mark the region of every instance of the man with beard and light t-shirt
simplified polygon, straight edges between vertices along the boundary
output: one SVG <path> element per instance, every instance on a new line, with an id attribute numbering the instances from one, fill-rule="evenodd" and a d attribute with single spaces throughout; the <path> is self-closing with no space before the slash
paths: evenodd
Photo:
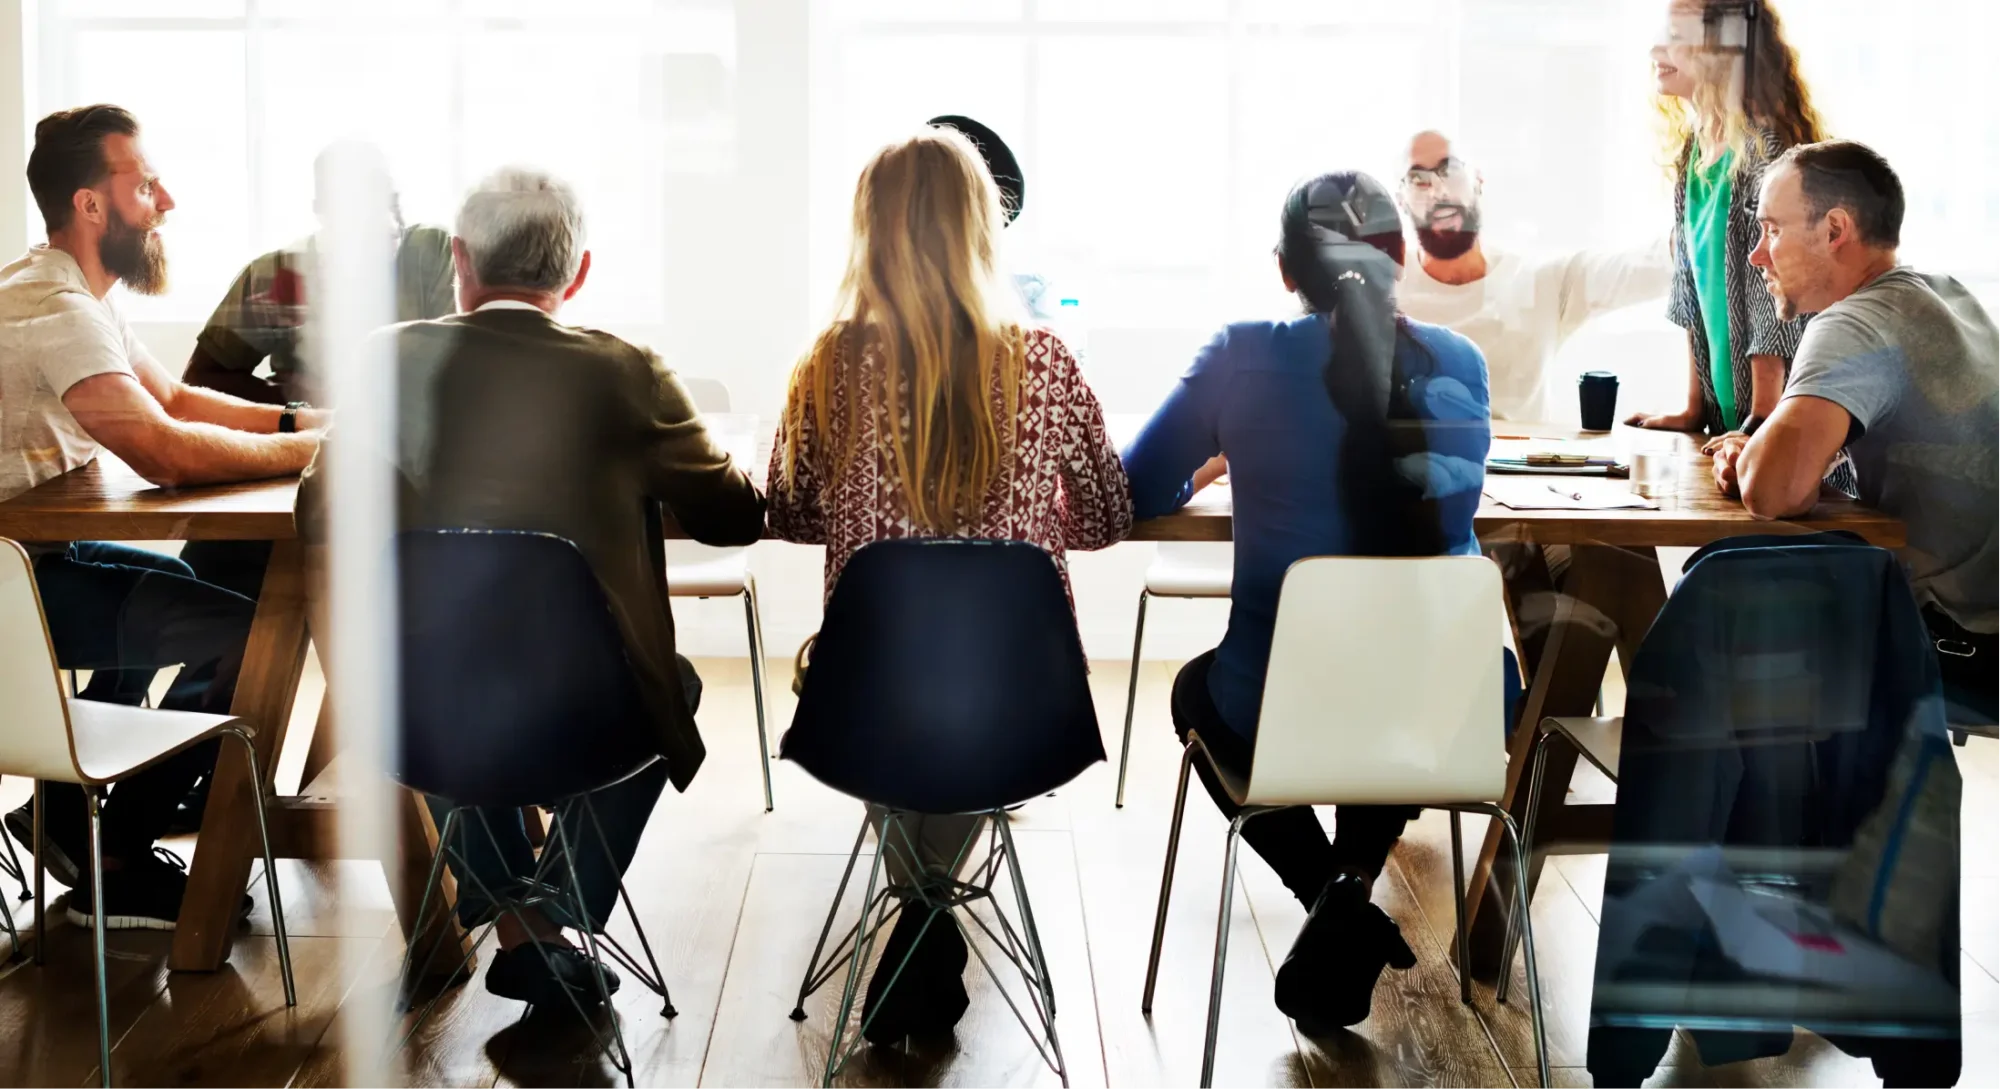
<path id="1" fill-rule="evenodd" d="M 1563 342 L 1592 317 L 1667 294 L 1671 275 L 1668 242 L 1663 238 L 1629 251 L 1581 251 L 1541 258 L 1518 254 L 1487 244 L 1482 235 L 1481 199 L 1483 179 L 1441 133 L 1425 130 L 1412 138 L 1399 197 L 1417 232 L 1419 260 L 1410 264 L 1397 292 L 1401 309 L 1412 319 L 1449 328 L 1473 341 L 1485 355 L 1489 371 L 1492 413 L 1495 419 L 1534 422 L 1566 422 L 1575 408 L 1549 398 L 1547 374 Z"/>
<path id="2" fill-rule="evenodd" d="M 0 270 L 0 502 L 110 453 L 155 486 L 176 487 L 283 476 L 301 471 L 317 449 L 318 414 L 250 402 L 188 385 L 168 373 L 131 331 L 112 293 L 117 284 L 144 295 L 166 290 L 166 258 L 158 230 L 175 203 L 141 149 L 138 121 L 117 106 L 96 105 L 54 113 L 38 122 L 26 174 L 49 238 Z M 57 663 L 64 669 L 186 668 L 160 705 L 169 710 L 226 712 L 255 607 L 249 599 L 201 580 L 178 558 L 115 543 L 27 541 Z M 47 847 L 38 861 L 71 890 L 67 911 L 71 923 L 89 927 L 100 905 L 107 929 L 172 929 L 187 881 L 184 865 L 153 848 L 194 783 L 214 766 L 213 742 L 181 752 L 113 785 L 101 810 L 103 888 L 95 889 L 85 866 L 88 831 L 83 791 L 73 784 L 43 784 Z M 31 808 L 6 814 L 5 830 L 26 845 L 34 842 Z"/>

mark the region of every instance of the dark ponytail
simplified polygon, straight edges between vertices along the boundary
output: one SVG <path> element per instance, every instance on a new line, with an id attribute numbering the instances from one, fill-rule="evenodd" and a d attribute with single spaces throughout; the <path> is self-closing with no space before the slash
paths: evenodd
<path id="1" fill-rule="evenodd" d="M 1322 375 L 1329 397 L 1346 424 L 1336 465 L 1355 554 L 1377 556 L 1438 555 L 1447 547 L 1436 501 L 1425 497 L 1428 443 L 1411 401 L 1410 378 L 1399 361 L 1405 341 L 1427 359 L 1430 353 L 1413 335 L 1394 302 L 1395 275 L 1405 256 L 1402 225 L 1391 196 L 1376 180 L 1357 171 L 1321 175 L 1294 188 L 1284 206 L 1279 258 L 1306 308 L 1328 320 L 1332 350 Z M 1407 475 L 1397 467 L 1406 457 L 1419 471 Z"/>

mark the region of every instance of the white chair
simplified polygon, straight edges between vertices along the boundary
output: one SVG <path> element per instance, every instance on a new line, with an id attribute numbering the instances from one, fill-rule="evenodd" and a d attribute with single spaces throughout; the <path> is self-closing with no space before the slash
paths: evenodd
<path id="1" fill-rule="evenodd" d="M 1523 852 L 1510 815 L 1495 802 L 1503 796 L 1507 761 L 1503 727 L 1502 657 L 1494 636 L 1502 606 L 1500 569 L 1483 557 L 1386 558 L 1308 558 L 1292 566 L 1283 584 L 1249 778 L 1217 773 L 1241 811 L 1228 828 L 1200 1084 L 1212 1083 L 1239 836 L 1245 822 L 1278 808 L 1301 805 L 1410 805 L 1451 810 L 1461 999 L 1469 1004 L 1465 887 L 1458 812 L 1484 813 L 1505 827 L 1521 873 Z M 1197 756 L 1215 765 L 1197 734 L 1190 732 L 1181 767 L 1142 1005 L 1151 1014 L 1190 771 Z M 1542 1085 L 1550 1084 L 1531 926 L 1525 926 L 1532 1020 Z"/>
<path id="2" fill-rule="evenodd" d="M 103 888 L 100 812 L 103 788 L 199 743 L 228 735 L 242 743 L 248 758 L 263 853 L 266 890 L 272 911 L 287 1007 L 297 1003 L 286 929 L 266 825 L 264 784 L 249 725 L 232 716 L 146 709 L 70 698 L 61 683 L 29 557 L 18 543 L 0 538 L 0 700 L 10 708 L 9 728 L 0 732 L 0 773 L 77 784 L 84 789 L 89 823 L 89 856 L 94 890 Z M 102 1084 L 111 1084 L 103 897 L 94 895 L 94 959 Z M 42 801 L 38 786 L 35 810 L 35 962 L 43 964 L 46 941 Z"/>
<path id="3" fill-rule="evenodd" d="M 1126 713 L 1117 780 L 1115 804 L 1122 809 L 1124 802 L 1144 629 L 1149 599 L 1156 597 L 1195 599 L 1226 599 L 1230 596 L 1233 573 L 1233 549 L 1230 544 L 1162 542 L 1145 574 L 1145 582 L 1139 598 Z"/>
<path id="4" fill-rule="evenodd" d="M 764 693 L 764 647 L 754 578 L 747 569 L 748 548 L 715 548 L 690 541 L 667 541 L 666 546 L 668 592 L 671 597 L 689 597 L 701 599 L 741 597 L 744 602 L 766 813 L 774 808 Z M 718 380 L 683 376 L 682 382 L 701 413 L 726 413 L 731 410 L 728 389 Z"/>

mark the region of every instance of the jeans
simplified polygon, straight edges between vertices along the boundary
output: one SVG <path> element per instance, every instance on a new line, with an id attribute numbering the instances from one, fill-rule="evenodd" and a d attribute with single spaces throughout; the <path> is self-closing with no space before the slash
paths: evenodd
<path id="1" fill-rule="evenodd" d="M 40 557 L 34 568 L 57 661 L 62 668 L 93 670 L 93 683 L 82 697 L 138 705 L 155 670 L 176 665 L 186 667 L 161 704 L 166 709 L 226 713 L 255 610 L 253 600 L 195 578 L 187 564 L 173 557 L 123 545 L 100 542 L 76 542 L 63 553 Z M 118 861 L 146 853 L 170 824 L 178 805 L 201 776 L 212 772 L 217 746 L 212 742 L 185 751 L 112 786 L 102 812 L 105 857 Z M 55 846 L 75 860 L 87 851 L 87 820 L 81 788 L 71 784 L 43 783 L 47 833 Z"/>
<path id="2" fill-rule="evenodd" d="M 1353 869 L 1366 873 L 1372 884 L 1409 819 L 1420 812 L 1412 807 L 1343 805 L 1337 808 L 1337 834 L 1330 842 L 1311 807 L 1298 806 L 1269 811 L 1244 823 L 1241 839 L 1272 868 L 1293 894 L 1310 910 L 1326 883 L 1336 872 Z M 1176 677 L 1171 696 L 1173 726 L 1184 744 L 1189 731 L 1198 731 L 1208 752 L 1231 772 L 1248 778 L 1254 743 L 1229 727 L 1216 710 L 1208 689 L 1208 675 L 1215 655 L 1212 650 L 1188 662 Z M 1240 811 L 1206 762 L 1198 759 L 1193 763 L 1200 780 L 1225 818 L 1233 820 Z"/>
<path id="3" fill-rule="evenodd" d="M 183 547 L 178 561 L 160 554 L 114 545 L 97 544 L 86 547 L 138 554 L 140 564 L 171 564 L 161 569 L 192 576 L 206 583 L 223 588 L 253 601 L 259 597 L 272 546 L 270 541 L 190 541 Z M 150 689 L 157 670 L 150 668 L 96 670 L 80 697 L 138 706 Z M 184 669 L 181 678 L 190 686 L 214 681 L 215 664 Z"/>
<path id="4" fill-rule="evenodd" d="M 568 800 L 562 811 L 562 825 L 577 851 L 578 890 L 592 931 L 601 933 L 616 904 L 623 873 L 629 869 L 650 814 L 669 781 L 666 762 L 658 761 L 626 780 L 588 794 L 598 825 L 593 826 L 579 799 Z M 461 924 L 470 930 L 496 917 L 499 908 L 487 894 L 506 899 L 524 894 L 538 866 L 519 808 L 468 807 L 462 811 L 447 863 L 458 883 L 457 913 Z M 690 662 L 675 656 L 690 713 L 698 710 L 703 685 Z M 559 900 L 542 905 L 552 923 L 582 929 L 583 924 L 561 909 Z M 448 799 L 426 794 L 425 800 L 441 831 L 453 803 Z M 568 886 L 568 866 L 554 859 L 545 872 L 548 885 Z M 545 850 L 560 849 L 553 838 Z"/>

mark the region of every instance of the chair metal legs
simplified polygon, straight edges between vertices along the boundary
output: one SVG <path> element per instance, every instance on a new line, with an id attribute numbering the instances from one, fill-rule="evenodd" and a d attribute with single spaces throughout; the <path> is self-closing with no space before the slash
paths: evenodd
<path id="1" fill-rule="evenodd" d="M 32 815 L 35 843 L 32 851 L 35 925 L 35 944 L 34 963 L 39 966 L 45 963 L 46 939 L 46 911 L 45 870 L 42 861 L 46 856 L 45 803 L 43 786 L 40 780 L 34 782 Z"/>
<path id="2" fill-rule="evenodd" d="M 1527 855 L 1522 836 L 1509 813 L 1499 805 L 1488 805 L 1465 807 L 1469 811 L 1484 812 L 1501 823 L 1512 849 L 1516 871 L 1514 908 L 1519 918 L 1525 958 L 1525 967 L 1531 1002 L 1531 1019 L 1535 1039 L 1539 1076 L 1544 1087 L 1550 1086 L 1542 997 L 1538 973 L 1527 883 Z M 1499 987 L 1505 988 L 1510 975 L 1511 959 L 1502 963 Z"/>
<path id="3" fill-rule="evenodd" d="M 870 864 L 857 920 L 827 952 L 827 943 L 866 838 L 870 820 L 865 817 L 804 976 L 792 1020 L 805 1020 L 804 1002 L 845 966 L 845 978 L 821 1083 L 828 1086 L 862 1042 L 871 1020 L 865 1017 L 852 1034 L 847 1031 L 867 963 L 882 928 L 906 906 L 932 913 L 924 925 L 957 926 L 969 949 L 1065 1087 L 1069 1082 L 1056 1028 L 1053 982 L 1004 810 L 989 812 L 972 830 L 948 873 L 956 873 L 982 830 L 991 828 L 988 856 L 964 879 L 932 873 L 925 881 L 903 888 L 880 887 L 891 851 L 904 853 L 912 872 L 925 869 L 923 855 L 904 822 L 906 814 L 891 811 L 882 817 L 877 850 Z M 1002 980 L 998 968 L 974 937 L 974 929 L 987 938 L 1018 973 L 1027 994 L 1027 1012 Z M 1003 910 L 993 888 L 1003 866 L 1007 868 L 1019 918 L 1018 929 Z M 900 964 L 878 963 L 875 973 L 887 972 L 885 992 L 894 989 L 917 946 L 915 942 Z M 982 901 L 990 908 L 995 922 L 990 923 L 973 908 Z"/>
<path id="4" fill-rule="evenodd" d="M 1244 823 L 1272 809 L 1246 807 L 1231 821 L 1225 840 L 1224 866 L 1211 977 L 1200 1085 L 1212 1085 L 1216 1049 L 1239 844 Z M 1510 815 L 1496 804 L 1436 806 L 1451 813 L 1457 929 L 1462 1001 L 1471 1002 L 1468 970 L 1465 889 L 1463 877 L 1463 850 L 1458 817 L 1461 812 L 1479 813 L 1501 822 L 1513 851 L 1518 872 L 1526 874 L 1523 842 Z M 1150 1015 L 1157 979 L 1193 751 L 1190 745 L 1184 754 L 1161 889 L 1146 983 L 1142 996 L 1142 1012 Z M 1541 1085 L 1550 1085 L 1540 984 L 1536 965 L 1531 921 L 1527 919 L 1526 882 L 1517 881 L 1516 888 L 1526 952 L 1532 1023 Z"/>
<path id="5" fill-rule="evenodd" d="M 494 930 L 501 912 L 512 916 L 526 928 L 525 911 L 546 904 L 555 905 L 583 935 L 586 955 L 601 968 L 607 956 L 618 961 L 664 1001 L 663 1016 L 676 1015 L 660 969 L 621 878 L 619 888 L 650 970 L 638 964 L 609 934 L 598 934 L 583 903 L 575 855 L 584 833 L 573 826 L 580 820 L 588 821 L 606 854 L 609 845 L 587 794 L 552 809 L 551 839 L 538 857 L 535 873 L 525 880 L 526 894 L 497 895 L 463 859 L 456 836 L 475 820 L 498 856 L 500 850 L 484 815 L 472 807 L 454 807 L 447 812 L 439 833 L 439 850 L 434 857 L 415 919 L 426 920 L 448 856 L 458 858 L 460 879 L 495 909 L 495 916 L 480 928 L 453 974 L 464 969 Z M 634 1066 L 601 970 L 596 976 L 599 1006 L 612 1021 L 609 1033 L 597 1027 L 575 993 L 564 990 L 574 1012 L 592 1030 L 594 1044 L 608 1056 L 630 1086 L 634 1085 Z M 427 977 L 438 950 L 444 945 L 442 935 L 431 943 L 418 972 L 416 944 L 407 945 L 400 977 L 406 989 L 412 981 Z M 403 1032 L 394 1049 L 406 1046 L 436 1006 L 441 994 L 427 1002 Z M 548 880 L 559 858 L 568 879 L 558 885 Z M 542 943 L 530 941 L 551 969 L 554 965 Z"/>
<path id="6" fill-rule="evenodd" d="M 296 990 L 287 929 L 275 868 L 274 855 L 269 838 L 265 786 L 253 740 L 249 732 L 239 729 L 225 730 L 243 744 L 249 765 L 254 804 L 262 852 L 266 890 L 273 921 L 287 1007 L 296 1006 Z M 102 926 L 101 913 L 98 922 Z"/>
<path id="7" fill-rule="evenodd" d="M 1139 596 L 1135 634 L 1128 688 L 1128 701 L 1124 724 L 1116 789 L 1115 805 L 1120 808 L 1124 807 L 1127 775 L 1141 659 L 1141 650 L 1148 603 L 1150 596 L 1149 591 L 1142 589 Z"/>
<path id="8" fill-rule="evenodd" d="M 1551 734 L 1544 730 L 1536 739 L 1528 786 L 1529 805 L 1522 831 L 1526 850 L 1531 855 L 1535 849 L 1537 826 L 1540 816 L 1540 798 Z M 1496 1000 L 1502 1003 L 1508 1002 L 1511 991 L 1511 966 L 1520 937 L 1519 928 L 1523 919 L 1509 904 L 1507 911 L 1500 972 L 1496 987 Z M 1525 889 L 1527 882 L 1527 869 L 1517 864 L 1514 882 Z"/>
<path id="9" fill-rule="evenodd" d="M 1154 997 L 1180 837 L 1183 824 L 1185 805 L 1194 751 L 1193 746 L 1185 746 L 1181 764 L 1156 914 L 1155 925 L 1141 1007 L 1142 1014 L 1150 1015 Z"/>
<path id="10" fill-rule="evenodd" d="M 101 1084 L 108 1089 L 112 1084 L 108 1021 L 107 957 L 105 940 L 104 879 L 101 828 L 101 796 L 98 788 L 86 786 L 85 792 L 89 832 L 89 850 L 92 881 L 94 980 L 97 1005 Z M 38 947 L 42 944 L 38 933 Z"/>
<path id="11" fill-rule="evenodd" d="M 1467 914 L 1467 893 L 1464 875 L 1463 854 L 1460 814 L 1456 811 L 1449 811 L 1453 871 L 1457 962 L 1461 985 L 1461 1002 L 1470 1006 L 1472 999 Z"/>
<path id="12" fill-rule="evenodd" d="M 764 646 L 761 628 L 761 618 L 754 580 L 746 574 L 744 595 L 753 691 L 756 714 L 760 755 L 760 769 L 762 776 L 766 812 L 772 812 L 774 805 L 770 751 L 767 732 L 764 688 L 765 680 Z"/>

